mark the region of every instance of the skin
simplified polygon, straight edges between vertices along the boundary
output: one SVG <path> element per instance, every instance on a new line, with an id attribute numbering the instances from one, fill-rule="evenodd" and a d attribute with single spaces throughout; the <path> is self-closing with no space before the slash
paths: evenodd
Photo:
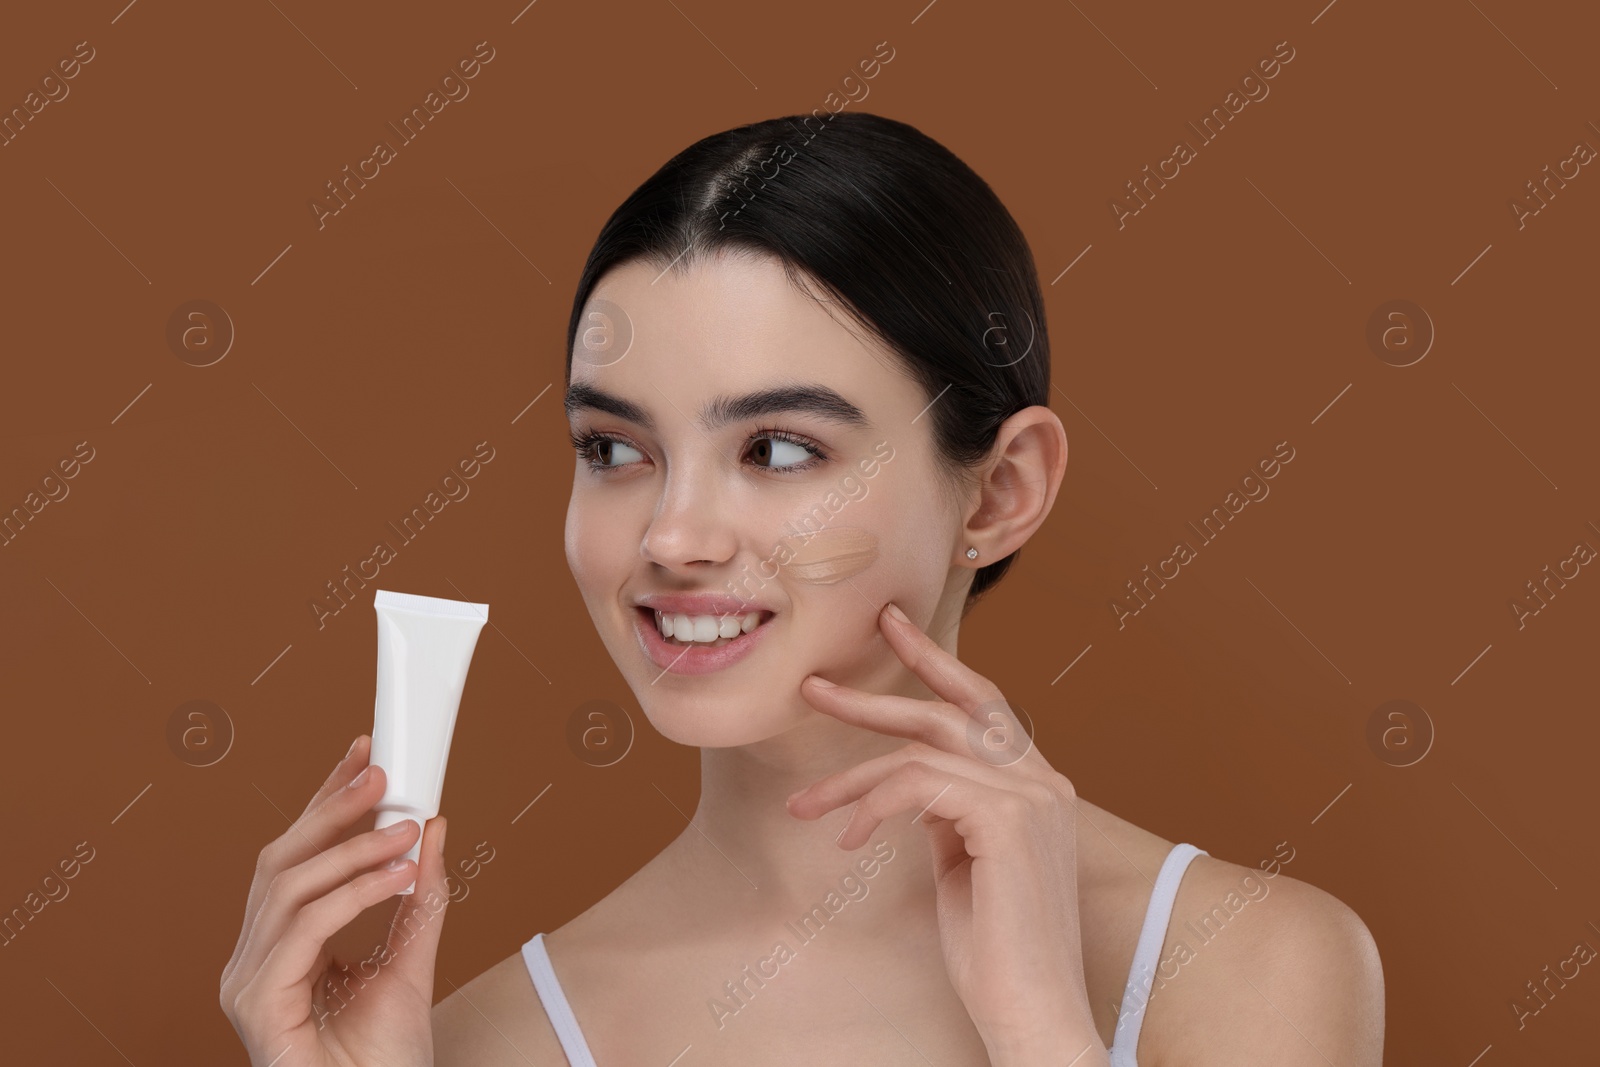
<path id="1" fill-rule="evenodd" d="M 616 890 L 544 940 L 598 1063 L 670 1063 L 689 1046 L 681 1064 L 1064 1064 L 1089 1043 L 1076 1067 L 1103 1063 L 1152 884 L 1171 844 L 1075 795 L 1067 761 L 1038 752 L 1003 767 L 977 759 L 955 717 L 1003 706 L 1002 687 L 958 661 L 959 618 L 973 570 L 1022 546 L 1049 514 L 1067 462 L 1065 430 L 1047 407 L 1031 407 L 1007 420 L 971 492 L 942 491 L 924 396 L 889 354 L 792 286 L 772 259 L 720 256 L 671 271 L 636 263 L 610 271 L 593 294 L 625 309 L 635 332 L 626 356 L 604 364 L 575 358 L 572 377 L 643 406 L 655 429 L 598 411 L 575 411 L 571 428 L 619 437 L 601 473 L 577 459 L 566 527 L 566 557 L 600 637 L 658 732 L 702 750 L 702 793 L 690 827 Z M 1267 898 L 1246 908 L 1150 999 L 1138 1048 L 1141 1065 L 1380 1063 L 1384 988 L 1375 946 L 1360 918 L 1329 894 L 1279 873 Z M 727 591 L 726 578 L 770 554 L 786 528 L 885 440 L 895 454 L 836 518 L 890 548 L 848 579 L 818 584 L 779 574 L 752 595 L 776 614 L 761 645 L 736 666 L 705 676 L 665 675 L 637 644 L 633 598 L 646 592 Z M 517 951 L 433 1007 L 434 1063 L 559 1065 L 566 1062 Z M 850 428 L 805 412 L 778 413 L 709 430 L 690 421 L 708 398 L 797 382 L 825 384 L 865 411 L 872 426 Z M 1201 855 L 1181 882 L 1172 923 L 1210 911 L 1255 870 Z M 787 929 L 883 842 L 894 852 L 815 940 L 803 943 Z M 783 939 L 796 952 L 736 1014 L 715 1023 L 706 1003 Z M 810 460 L 805 450 L 757 434 L 775 427 L 810 439 L 829 458 L 795 474 L 776 469 Z M 892 602 L 911 620 L 902 625 L 881 609 Z M 812 675 L 841 687 L 827 694 Z"/>

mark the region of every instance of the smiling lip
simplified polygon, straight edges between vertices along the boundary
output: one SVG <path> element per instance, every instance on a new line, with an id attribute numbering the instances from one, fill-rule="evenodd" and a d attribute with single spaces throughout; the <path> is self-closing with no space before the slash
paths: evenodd
<path id="1" fill-rule="evenodd" d="M 775 610 L 769 605 L 724 594 L 700 592 L 673 594 L 648 594 L 635 598 L 635 605 L 671 613 L 682 613 L 692 615 L 714 615 L 747 614 L 759 611 L 771 613 Z"/>
<path id="2" fill-rule="evenodd" d="M 770 617 L 748 633 L 744 633 L 715 648 L 703 645 L 686 645 L 676 644 L 663 637 L 656 625 L 652 603 L 668 602 L 668 607 L 675 611 L 670 602 L 683 602 L 683 596 L 642 598 L 651 602 L 634 608 L 636 635 L 645 654 L 660 668 L 675 674 L 695 675 L 712 673 L 730 667 L 751 653 L 763 637 L 771 621 Z M 701 609 L 685 613 L 696 614 L 718 614 Z M 706 603 L 705 599 L 695 601 L 691 603 Z"/>

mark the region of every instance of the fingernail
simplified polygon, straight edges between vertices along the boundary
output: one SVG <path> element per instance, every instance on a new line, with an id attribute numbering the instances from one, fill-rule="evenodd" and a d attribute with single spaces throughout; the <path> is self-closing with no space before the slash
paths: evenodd
<path id="1" fill-rule="evenodd" d="M 366 735 L 359 735 L 352 743 L 345 755 L 344 759 L 348 759 L 355 751 L 359 745 L 361 738 Z"/>
<path id="2" fill-rule="evenodd" d="M 357 775 L 353 779 L 346 788 L 355 789 L 362 785 L 369 776 L 371 765 L 365 768 Z"/>
<path id="3" fill-rule="evenodd" d="M 385 867 L 385 871 L 398 872 L 404 869 L 407 861 L 403 856 L 389 862 Z"/>
<path id="4" fill-rule="evenodd" d="M 401 819 L 401 820 L 385 828 L 383 832 L 386 834 L 397 836 L 405 832 L 411 824 L 410 819 Z"/>
<path id="5" fill-rule="evenodd" d="M 902 622 L 910 623 L 909 619 L 899 607 L 891 602 L 887 606 L 887 610 L 890 615 Z"/>
<path id="6" fill-rule="evenodd" d="M 788 796 L 786 800 L 786 804 L 792 804 L 793 800 L 805 792 L 808 787 L 804 787 L 796 791 Z"/>
<path id="7" fill-rule="evenodd" d="M 444 854 L 444 847 L 448 823 L 446 821 L 441 823 L 437 839 L 438 847 L 438 851 L 441 856 Z"/>
<path id="8" fill-rule="evenodd" d="M 818 686 L 824 688 L 832 688 L 837 686 L 833 683 L 819 676 L 811 675 L 810 677 L 813 683 Z"/>
<path id="9" fill-rule="evenodd" d="M 837 843 L 841 839 L 849 825 L 849 820 L 847 819 L 845 823 L 841 828 L 838 834 L 836 834 L 835 841 Z"/>

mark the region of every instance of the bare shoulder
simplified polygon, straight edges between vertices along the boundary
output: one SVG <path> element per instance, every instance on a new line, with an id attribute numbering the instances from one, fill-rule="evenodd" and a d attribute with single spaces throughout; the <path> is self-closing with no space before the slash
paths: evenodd
<path id="1" fill-rule="evenodd" d="M 519 950 L 453 991 L 433 1007 L 434 1062 L 437 1067 L 564 1067 L 567 1061 L 535 991 Z"/>
<path id="2" fill-rule="evenodd" d="M 432 1010 L 436 1067 L 566 1067 L 568 1060 L 531 979 L 520 948 L 438 1002 Z M 660 869 L 666 858 L 659 854 L 623 883 L 572 920 L 545 931 L 545 946 L 557 958 L 553 964 L 566 997 L 585 1004 L 594 989 L 605 989 L 639 960 L 639 947 L 663 913 L 649 877 Z M 583 1012 L 578 1010 L 580 1031 Z"/>
<path id="3" fill-rule="evenodd" d="M 1376 943 L 1358 914 L 1332 894 L 1283 873 L 1285 842 L 1276 859 L 1251 868 L 1200 854 L 1192 860 L 1180 884 L 1148 1002 L 1148 1015 L 1139 1044 L 1140 1062 L 1189 1067 L 1265 1062 L 1294 1067 L 1337 1063 L 1361 1067 L 1381 1065 L 1384 1027 L 1384 981 Z"/>

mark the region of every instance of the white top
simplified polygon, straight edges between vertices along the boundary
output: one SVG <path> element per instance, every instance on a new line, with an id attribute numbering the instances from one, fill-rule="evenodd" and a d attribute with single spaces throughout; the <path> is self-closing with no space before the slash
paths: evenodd
<path id="1" fill-rule="evenodd" d="M 571 1067 L 597 1067 L 572 1010 L 555 974 L 543 942 L 544 935 L 542 931 L 522 946 L 522 955 L 542 1004 Z"/>
<path id="2" fill-rule="evenodd" d="M 1206 852 L 1192 845 L 1180 842 L 1169 852 L 1157 877 L 1132 962 L 1109 1054 L 1111 1067 L 1137 1067 L 1136 1048 L 1149 995 L 1179 884 L 1191 859 Z M 598 1067 L 552 966 L 540 932 L 522 946 L 522 956 L 540 1000 L 571 1067 Z"/>
<path id="3" fill-rule="evenodd" d="M 1170 850 L 1157 877 L 1136 948 L 1118 1015 L 1112 1044 L 1108 1050 L 1110 1067 L 1137 1067 L 1136 1049 L 1151 989 L 1178 888 L 1187 866 L 1195 856 L 1208 853 L 1188 843 L 1179 843 Z"/>

